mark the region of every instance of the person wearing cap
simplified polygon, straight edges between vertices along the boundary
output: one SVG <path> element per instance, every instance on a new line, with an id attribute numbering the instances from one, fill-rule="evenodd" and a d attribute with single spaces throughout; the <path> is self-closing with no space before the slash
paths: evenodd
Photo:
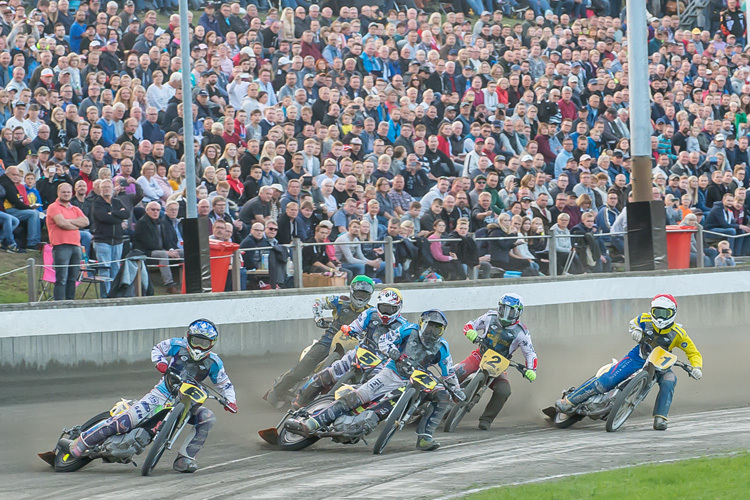
<path id="1" fill-rule="evenodd" d="M 107 41 L 106 46 L 100 57 L 100 67 L 107 75 L 111 75 L 120 71 L 122 64 L 120 59 L 117 54 L 119 49 L 119 42 L 116 38 L 112 38 Z"/>
<path id="2" fill-rule="evenodd" d="M 217 17 L 215 16 L 216 10 L 216 6 L 212 0 L 208 0 L 205 4 L 203 13 L 199 19 L 198 24 L 204 27 L 206 33 L 212 31 L 220 36 L 221 30 Z"/>

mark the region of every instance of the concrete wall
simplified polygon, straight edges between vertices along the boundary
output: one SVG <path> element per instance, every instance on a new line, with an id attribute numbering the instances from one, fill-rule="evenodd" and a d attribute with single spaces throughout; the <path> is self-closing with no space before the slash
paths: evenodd
<path id="1" fill-rule="evenodd" d="M 154 344 L 164 338 L 183 335 L 188 322 L 204 316 L 219 324 L 221 335 L 216 352 L 240 355 L 261 355 L 271 352 L 297 352 L 322 332 L 310 321 L 312 298 L 332 290 L 306 289 L 289 291 L 240 292 L 212 295 L 123 299 L 67 304 L 53 303 L 0 306 L 0 364 L 6 367 L 45 366 L 51 362 L 70 366 L 84 361 L 101 364 L 119 361 L 131 362 L 143 360 Z M 582 337 L 625 334 L 628 321 L 640 311 L 647 310 L 649 298 L 658 293 L 671 293 L 678 298 L 680 321 L 693 329 L 712 329 L 747 323 L 750 317 L 746 304 L 750 298 L 750 271 L 735 270 L 707 271 L 672 271 L 657 273 L 636 273 L 619 277 L 544 278 L 453 283 L 400 285 L 405 301 L 404 313 L 412 320 L 424 309 L 439 308 L 446 312 L 451 325 L 448 340 L 457 340 L 464 323 L 496 305 L 498 297 L 506 291 L 523 295 L 526 306 L 524 319 L 536 340 L 567 341 Z"/>

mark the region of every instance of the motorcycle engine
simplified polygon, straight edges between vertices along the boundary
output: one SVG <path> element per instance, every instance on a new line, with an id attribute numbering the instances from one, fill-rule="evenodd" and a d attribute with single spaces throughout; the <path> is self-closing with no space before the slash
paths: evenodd
<path id="1" fill-rule="evenodd" d="M 113 436 L 103 443 L 102 448 L 102 454 L 109 457 L 112 461 L 125 462 L 129 461 L 134 455 L 140 454 L 151 441 L 151 436 L 144 428 L 137 428 L 125 434 Z"/>
<path id="2" fill-rule="evenodd" d="M 379 420 L 375 412 L 367 410 L 358 415 L 352 416 L 350 415 L 342 416 L 335 420 L 334 424 L 334 431 L 341 432 L 353 436 L 363 436 L 368 434 L 377 427 Z"/>
<path id="3" fill-rule="evenodd" d="M 609 412 L 612 403 L 612 399 L 608 393 L 606 394 L 599 394 L 592 397 L 586 401 L 587 413 L 590 418 L 597 418 L 598 416 L 605 417 Z"/>

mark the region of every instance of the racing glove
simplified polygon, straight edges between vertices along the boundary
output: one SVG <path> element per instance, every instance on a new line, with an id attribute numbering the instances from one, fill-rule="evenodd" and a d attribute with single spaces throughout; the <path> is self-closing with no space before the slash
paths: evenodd
<path id="1" fill-rule="evenodd" d="M 536 378 L 536 372 L 533 370 L 527 369 L 524 373 L 524 377 L 530 381 L 531 382 L 533 382 Z"/>
<path id="2" fill-rule="evenodd" d="M 324 329 L 329 327 L 330 326 L 330 322 L 328 319 L 324 318 L 317 318 L 315 321 L 317 327 Z"/>
<path id="3" fill-rule="evenodd" d="M 643 331 L 639 329 L 635 328 L 631 328 L 630 331 L 631 335 L 633 339 L 636 343 L 640 343 L 643 337 Z"/>
<path id="4" fill-rule="evenodd" d="M 393 360 L 399 360 L 401 356 L 401 353 L 399 349 L 395 347 L 391 347 L 388 352 L 388 357 Z"/>
<path id="5" fill-rule="evenodd" d="M 697 380 L 701 379 L 702 375 L 702 371 L 701 368 L 695 367 L 691 370 L 690 374 L 693 378 Z"/>
<path id="6" fill-rule="evenodd" d="M 235 414 L 239 411 L 238 410 L 236 403 L 229 403 L 225 406 L 224 407 L 225 411 Z"/>
<path id="7" fill-rule="evenodd" d="M 168 364 L 167 363 L 163 361 L 159 361 L 156 365 L 156 368 L 160 373 L 165 374 L 168 368 Z"/>
<path id="8" fill-rule="evenodd" d="M 466 338 L 472 342 L 475 342 L 478 336 L 478 332 L 474 329 L 470 329 L 465 332 L 465 334 Z"/>

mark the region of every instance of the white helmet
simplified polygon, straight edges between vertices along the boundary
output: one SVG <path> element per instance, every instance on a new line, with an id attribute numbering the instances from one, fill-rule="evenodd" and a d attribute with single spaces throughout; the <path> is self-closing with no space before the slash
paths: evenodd
<path id="1" fill-rule="evenodd" d="M 651 317 L 654 327 L 658 330 L 664 330 L 668 329 L 674 324 L 677 310 L 677 306 L 675 298 L 669 294 L 659 294 L 652 299 L 651 306 Z"/>
<path id="2" fill-rule="evenodd" d="M 400 292 L 394 288 L 386 288 L 378 294 L 376 309 L 383 323 L 388 324 L 401 313 L 403 303 L 403 299 Z"/>

